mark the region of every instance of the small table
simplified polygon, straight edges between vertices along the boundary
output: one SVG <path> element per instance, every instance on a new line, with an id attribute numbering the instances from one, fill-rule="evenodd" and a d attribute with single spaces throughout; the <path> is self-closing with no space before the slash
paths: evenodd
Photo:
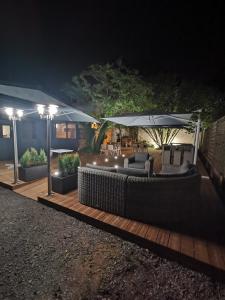
<path id="1" fill-rule="evenodd" d="M 74 150 L 68 149 L 51 149 L 50 151 L 51 155 L 51 157 L 53 153 L 57 153 L 58 155 L 61 154 L 74 152 Z"/>

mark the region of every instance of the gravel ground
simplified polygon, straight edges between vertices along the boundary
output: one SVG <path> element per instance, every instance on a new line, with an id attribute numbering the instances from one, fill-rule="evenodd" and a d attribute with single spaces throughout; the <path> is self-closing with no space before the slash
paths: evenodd
<path id="1" fill-rule="evenodd" d="M 119 238 L 90 226 L 67 215 L 16 194 L 10 191 L 0 188 L 0 299 L 105 299 L 168 299 L 225 299 L 225 284 L 214 281 L 206 276 L 183 267 L 176 263 L 160 258 L 149 251 Z"/>

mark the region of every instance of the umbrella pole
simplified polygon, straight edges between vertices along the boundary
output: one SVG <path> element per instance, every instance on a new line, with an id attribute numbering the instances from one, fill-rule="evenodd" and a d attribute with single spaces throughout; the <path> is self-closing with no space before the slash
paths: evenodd
<path id="1" fill-rule="evenodd" d="M 47 159 L 48 163 L 47 167 L 48 171 L 48 195 L 49 197 L 52 193 L 52 189 L 51 174 L 51 119 L 49 118 L 47 118 Z"/>
<path id="2" fill-rule="evenodd" d="M 14 182 L 12 183 L 16 184 L 18 181 L 18 154 L 17 137 L 17 128 L 16 119 L 14 118 L 12 118 L 13 132 L 13 140 L 14 156 Z"/>
<path id="3" fill-rule="evenodd" d="M 197 160 L 198 150 L 199 143 L 200 129 L 201 125 L 200 114 L 198 117 L 198 120 L 196 124 L 196 130 L 195 141 L 194 156 L 194 160 L 193 162 L 195 166 L 197 164 Z"/>

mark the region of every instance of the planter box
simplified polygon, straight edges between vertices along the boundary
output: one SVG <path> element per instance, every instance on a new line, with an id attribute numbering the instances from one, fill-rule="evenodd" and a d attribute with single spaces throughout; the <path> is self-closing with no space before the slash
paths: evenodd
<path id="1" fill-rule="evenodd" d="M 70 191 L 77 189 L 77 173 L 64 177 L 52 176 L 52 190 L 57 193 L 64 194 L 68 193 Z"/>
<path id="2" fill-rule="evenodd" d="M 30 181 L 47 177 L 47 165 L 42 165 L 38 166 L 34 166 L 25 168 L 21 167 L 18 168 L 19 175 L 19 179 L 26 182 L 29 181 Z"/>

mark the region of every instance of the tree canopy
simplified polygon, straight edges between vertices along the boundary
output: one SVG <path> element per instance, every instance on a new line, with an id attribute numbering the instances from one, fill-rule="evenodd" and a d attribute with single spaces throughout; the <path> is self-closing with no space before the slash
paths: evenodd
<path id="1" fill-rule="evenodd" d="M 106 64 L 104 65 L 92 65 L 78 76 L 74 76 L 72 79 L 72 83 L 65 86 L 64 90 L 66 94 L 72 97 L 77 104 L 92 110 L 92 113 L 97 117 L 102 117 L 131 112 L 139 112 L 156 108 L 152 101 L 153 97 L 153 92 L 151 84 L 143 80 L 136 70 L 131 70 L 125 67 L 116 67 L 111 64 Z"/>
<path id="2" fill-rule="evenodd" d="M 173 74 L 159 74 L 151 77 L 145 80 L 141 77 L 137 70 L 132 70 L 123 65 L 108 64 L 102 65 L 97 64 L 91 66 L 85 70 L 79 75 L 73 77 L 71 83 L 67 83 L 63 89 L 64 93 L 71 98 L 74 103 L 92 113 L 97 117 L 106 117 L 126 113 L 147 111 L 174 112 L 192 112 L 202 108 L 202 119 L 207 123 L 225 114 L 225 106 L 224 95 L 215 88 L 198 83 L 182 79 L 178 76 Z"/>
<path id="3" fill-rule="evenodd" d="M 165 113 L 174 112 L 180 113 L 191 112 L 202 109 L 201 117 L 206 127 L 215 119 L 225 114 L 225 108 L 224 95 L 214 88 L 198 83 L 186 80 L 182 80 L 179 76 L 172 74 L 159 74 L 144 80 L 136 70 L 132 70 L 123 65 L 107 64 L 101 65 L 97 64 L 91 66 L 85 70 L 79 75 L 73 77 L 71 83 L 67 83 L 63 89 L 64 93 L 72 99 L 72 101 L 80 107 L 99 118 L 103 117 L 119 115 L 127 113 L 149 111 Z M 155 129 L 149 128 L 148 130 L 144 129 L 149 135 L 159 146 L 170 141 L 175 137 L 179 130 L 175 129 Z M 106 125 L 100 128 L 106 129 Z M 100 134 L 99 136 L 103 137 L 105 134 Z"/>

